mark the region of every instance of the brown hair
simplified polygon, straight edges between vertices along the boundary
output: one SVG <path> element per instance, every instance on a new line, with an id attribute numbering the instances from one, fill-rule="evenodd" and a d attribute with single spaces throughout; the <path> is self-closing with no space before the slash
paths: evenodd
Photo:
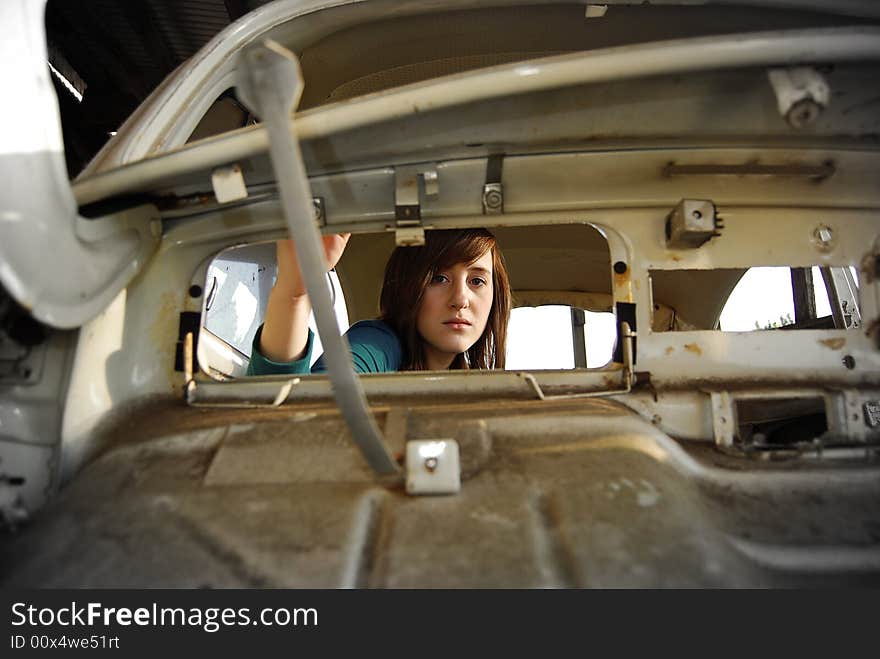
<path id="1" fill-rule="evenodd" d="M 450 369 L 477 369 L 505 368 L 506 334 L 511 302 L 509 282 L 502 255 L 493 235 L 485 229 L 467 229 L 463 230 L 439 230 L 426 232 L 426 245 L 415 247 L 397 247 L 387 262 L 380 299 L 380 318 L 391 326 L 401 341 L 403 352 L 401 370 L 426 370 L 423 340 L 417 329 L 417 319 L 425 289 L 439 271 L 459 263 L 471 264 L 491 250 L 493 263 L 493 299 L 486 327 L 482 335 L 467 351 L 456 356 L 450 365 Z"/>

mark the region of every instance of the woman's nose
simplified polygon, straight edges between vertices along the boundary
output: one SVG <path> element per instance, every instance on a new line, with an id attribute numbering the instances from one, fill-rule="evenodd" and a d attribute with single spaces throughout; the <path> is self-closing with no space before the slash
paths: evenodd
<path id="1" fill-rule="evenodd" d="M 461 282 L 453 286 L 450 296 L 449 304 L 451 308 L 460 309 L 467 308 L 469 305 L 469 291 L 466 282 L 461 284 Z"/>

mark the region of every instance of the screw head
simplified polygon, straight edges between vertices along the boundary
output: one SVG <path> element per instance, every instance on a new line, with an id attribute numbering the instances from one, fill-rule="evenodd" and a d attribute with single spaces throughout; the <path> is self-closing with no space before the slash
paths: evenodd
<path id="1" fill-rule="evenodd" d="M 822 224 L 816 227 L 813 232 L 812 237 L 814 243 L 821 251 L 829 251 L 834 247 L 836 240 L 835 234 L 832 228 L 826 225 Z"/>
<path id="2" fill-rule="evenodd" d="M 434 472 L 438 465 L 438 461 L 437 457 L 432 456 L 425 459 L 424 465 L 426 469 L 430 472 Z"/>
<path id="3" fill-rule="evenodd" d="M 324 218 L 325 211 L 324 210 L 323 200 L 320 198 L 313 198 L 312 200 L 314 216 L 318 222 L 322 222 Z"/>

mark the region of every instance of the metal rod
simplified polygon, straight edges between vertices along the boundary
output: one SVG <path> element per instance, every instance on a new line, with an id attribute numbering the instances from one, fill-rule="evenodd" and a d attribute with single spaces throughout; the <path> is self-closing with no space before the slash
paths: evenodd
<path id="1" fill-rule="evenodd" d="M 378 427 L 367 406 L 366 398 L 354 370 L 348 342 L 340 335 L 325 277 L 327 269 L 319 230 L 315 221 L 311 192 L 298 142 L 291 130 L 291 114 L 301 95 L 303 84 L 300 68 L 294 55 L 274 42 L 267 42 L 250 47 L 243 53 L 239 66 L 239 91 L 243 101 L 263 118 L 270 137 L 270 154 L 277 178 L 283 210 L 291 237 L 295 239 L 296 251 L 323 345 L 328 371 L 339 408 L 348 425 L 355 442 L 374 471 L 382 475 L 399 473 L 399 468 L 384 443 Z M 277 404 L 287 396 L 276 397 Z"/>

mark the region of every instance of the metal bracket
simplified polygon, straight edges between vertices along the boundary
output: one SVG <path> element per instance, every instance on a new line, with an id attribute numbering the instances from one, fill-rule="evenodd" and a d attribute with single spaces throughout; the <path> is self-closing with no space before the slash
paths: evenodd
<path id="1" fill-rule="evenodd" d="M 484 214 L 502 214 L 504 211 L 504 201 L 502 181 L 503 155 L 493 155 L 488 158 L 486 172 L 486 178 L 482 195 L 482 205 Z"/>
<path id="2" fill-rule="evenodd" d="M 423 182 L 425 196 L 430 198 L 435 197 L 439 194 L 439 179 L 436 167 L 423 165 L 399 167 L 395 168 L 395 216 L 396 220 L 395 241 L 398 246 L 419 246 L 425 244 L 424 229 L 421 224 L 421 208 L 419 192 L 419 178 Z"/>
<path id="3" fill-rule="evenodd" d="M 833 412 L 836 416 L 835 423 L 843 434 L 852 440 L 862 442 L 866 442 L 872 439 L 877 439 L 880 434 L 880 397 L 876 391 L 866 391 L 844 390 L 838 400 L 838 408 Z"/>
<path id="4" fill-rule="evenodd" d="M 682 199 L 670 213 L 667 217 L 665 226 L 667 247 L 673 249 L 694 249 L 698 248 L 714 237 L 721 235 L 720 231 L 723 227 L 723 222 L 717 215 L 714 203 L 709 200 Z"/>
<path id="5" fill-rule="evenodd" d="M 793 128 L 801 128 L 815 121 L 828 104 L 830 96 L 830 88 L 822 75 L 811 67 L 793 67 L 768 70 L 768 77 L 776 96 L 779 112 Z"/>
<path id="6" fill-rule="evenodd" d="M 240 56 L 237 69 L 237 93 L 252 112 L 263 119 L 269 138 L 270 153 L 288 229 L 295 243 L 297 254 L 324 347 L 329 376 L 340 410 L 348 425 L 354 440 L 369 464 L 377 474 L 397 474 L 401 471 L 384 444 L 381 432 L 368 408 L 364 392 L 354 371 L 349 347 L 340 334 L 325 278 L 324 252 L 315 216 L 313 198 L 296 135 L 296 119 L 293 111 L 300 99 L 304 85 L 302 73 L 296 56 L 278 43 L 268 39 L 245 49 Z"/>
<path id="7" fill-rule="evenodd" d="M 413 440 L 406 443 L 406 490 L 408 494 L 453 494 L 460 491 L 460 459 L 458 442 L 451 439 L 439 439 L 435 440 Z"/>
<path id="8" fill-rule="evenodd" d="M 225 203 L 239 200 L 247 198 L 248 194 L 241 167 L 237 162 L 236 164 L 217 168 L 212 171 L 211 178 L 213 190 L 218 203 Z"/>

